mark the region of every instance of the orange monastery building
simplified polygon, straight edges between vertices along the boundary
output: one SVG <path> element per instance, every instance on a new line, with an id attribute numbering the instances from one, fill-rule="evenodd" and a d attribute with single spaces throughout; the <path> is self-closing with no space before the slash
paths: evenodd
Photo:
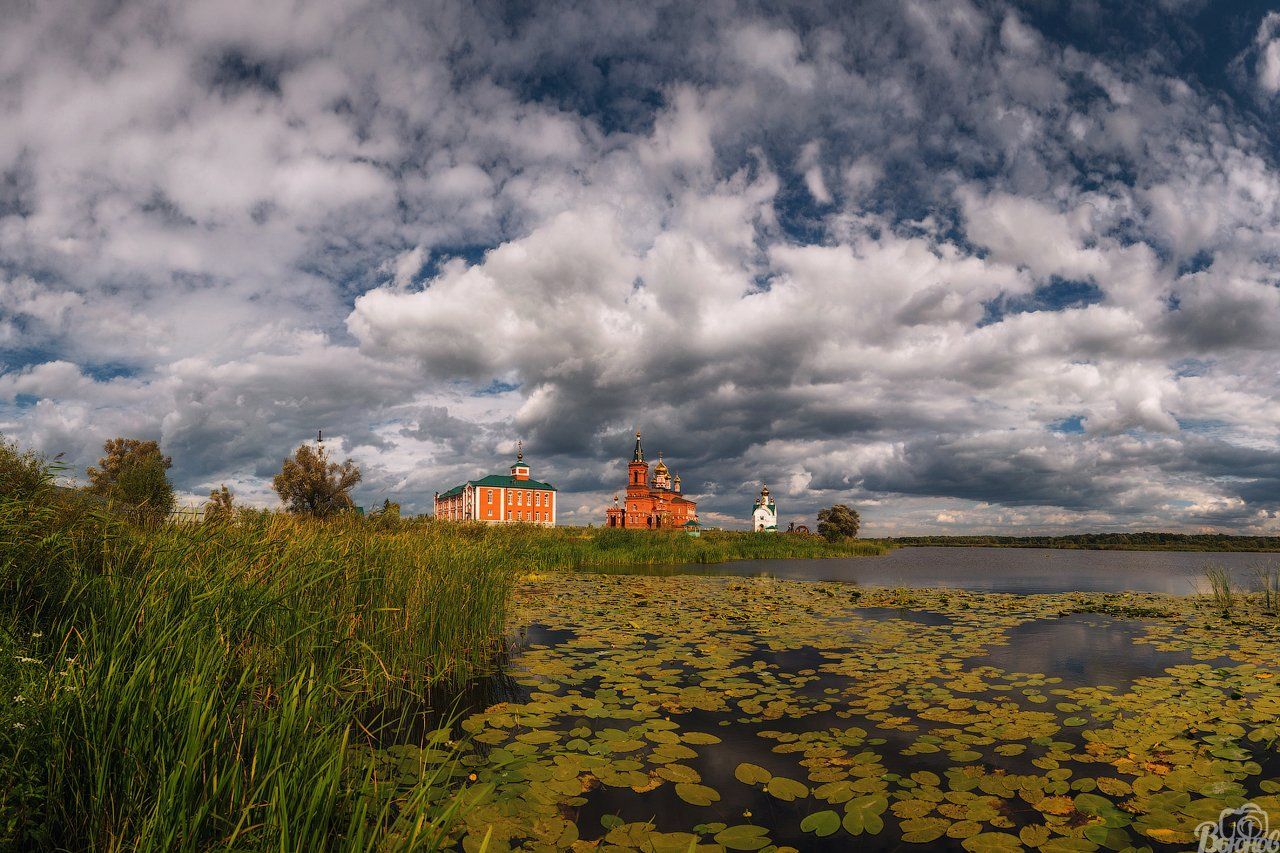
<path id="1" fill-rule="evenodd" d="M 649 466 L 645 460 L 641 442 L 641 433 L 637 431 L 633 458 L 628 467 L 628 482 L 626 490 L 625 504 L 619 505 L 618 495 L 614 496 L 614 506 L 606 511 L 606 526 L 645 529 L 697 527 L 696 503 L 682 496 L 680 476 L 676 475 L 672 478 L 660 455 L 651 485 L 649 481 Z"/>
<path id="2" fill-rule="evenodd" d="M 552 485 L 530 479 L 530 469 L 523 459 L 522 445 L 518 445 L 517 459 L 510 469 L 510 476 L 490 475 L 475 481 L 470 481 L 435 495 L 435 518 L 447 520 L 471 520 L 494 524 L 524 522 L 554 527 L 556 520 L 556 489 Z"/>

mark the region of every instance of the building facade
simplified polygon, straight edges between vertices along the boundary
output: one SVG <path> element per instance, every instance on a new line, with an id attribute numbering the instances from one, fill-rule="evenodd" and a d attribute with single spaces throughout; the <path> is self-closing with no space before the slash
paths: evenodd
<path id="1" fill-rule="evenodd" d="M 777 532 L 777 506 L 766 484 L 764 484 L 760 495 L 755 502 L 752 514 L 752 529 L 756 532 Z"/>
<path id="2" fill-rule="evenodd" d="M 618 495 L 614 495 L 614 506 L 606 509 L 606 526 L 613 527 L 643 529 L 697 529 L 696 502 L 683 497 L 680 476 L 672 474 L 660 457 L 654 469 L 652 483 L 649 478 L 649 466 L 645 460 L 641 440 L 641 433 L 637 431 L 633 459 L 628 465 L 628 480 L 624 502 L 620 503 Z"/>
<path id="3" fill-rule="evenodd" d="M 510 469 L 510 476 L 490 475 L 474 481 L 470 481 L 435 495 L 435 517 L 442 520 L 475 521 L 494 524 L 513 523 L 530 523 L 545 526 L 555 526 L 557 517 L 556 488 L 550 484 L 530 479 L 530 466 L 523 459 L 522 445 L 518 445 L 517 459 Z"/>

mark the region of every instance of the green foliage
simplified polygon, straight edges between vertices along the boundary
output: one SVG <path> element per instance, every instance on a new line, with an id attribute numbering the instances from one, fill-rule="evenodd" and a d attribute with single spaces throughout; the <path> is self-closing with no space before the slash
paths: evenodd
<path id="1" fill-rule="evenodd" d="M 290 513 L 326 518 L 354 507 L 349 491 L 361 481 L 362 475 L 351 459 L 340 464 L 329 460 L 328 451 L 322 446 L 302 444 L 292 457 L 284 460 L 281 472 L 273 479 L 273 487 Z"/>
<path id="2" fill-rule="evenodd" d="M 152 521 L 164 519 L 172 512 L 175 502 L 173 489 L 165 473 L 172 464 L 171 458 L 162 454 L 157 442 L 123 438 L 114 438 L 104 443 L 105 454 L 99 461 L 99 467 L 89 467 L 87 474 L 90 481 L 89 492 L 120 504 L 130 510 L 138 519 Z"/>
<path id="3" fill-rule="evenodd" d="M 857 511 L 843 504 L 836 504 L 829 508 L 820 510 L 817 515 L 817 531 L 819 535 L 830 541 L 840 541 L 846 539 L 856 538 L 860 527 L 860 516 Z"/>
<path id="4" fill-rule="evenodd" d="M 0 496 L 7 496 L 11 498 L 31 498 L 49 489 L 53 482 L 47 464 L 43 457 L 33 451 L 20 451 L 16 444 L 6 441 L 0 436 Z"/>
<path id="5" fill-rule="evenodd" d="M 234 517 L 235 511 L 233 495 L 224 483 L 219 489 L 211 491 L 210 496 L 203 509 L 203 522 L 215 524 L 229 523 Z"/>
<path id="6" fill-rule="evenodd" d="M 401 508 L 399 503 L 384 499 L 384 504 L 372 513 L 371 518 L 382 527 L 396 527 L 401 520 Z"/>

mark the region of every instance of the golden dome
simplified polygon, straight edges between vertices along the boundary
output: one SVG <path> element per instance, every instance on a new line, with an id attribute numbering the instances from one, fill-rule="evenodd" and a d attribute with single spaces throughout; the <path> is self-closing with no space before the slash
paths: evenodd
<path id="1" fill-rule="evenodd" d="M 662 460 L 662 455 L 660 452 L 659 460 L 655 468 L 655 474 L 663 474 L 667 473 L 669 469 Z"/>

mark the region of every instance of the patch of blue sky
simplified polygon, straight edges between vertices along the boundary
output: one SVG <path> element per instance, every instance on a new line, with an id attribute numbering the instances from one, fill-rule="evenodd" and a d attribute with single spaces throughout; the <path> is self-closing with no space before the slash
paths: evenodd
<path id="1" fill-rule="evenodd" d="M 1047 428 L 1052 432 L 1063 434 L 1080 434 L 1084 433 L 1084 427 L 1083 423 L 1084 419 L 1083 415 L 1073 415 L 1047 424 Z"/>
<path id="2" fill-rule="evenodd" d="M 1181 430 L 1189 432 L 1206 433 L 1212 432 L 1226 428 L 1230 426 L 1227 422 L 1215 419 L 1204 419 L 1175 417 L 1176 422 Z"/>
<path id="3" fill-rule="evenodd" d="M 1058 311 L 1081 308 L 1104 301 L 1104 294 L 1096 284 L 1090 281 L 1065 279 L 1055 276 L 1048 282 L 1037 287 L 1029 294 L 1011 296 L 1004 294 L 983 303 L 984 314 L 977 326 L 981 327 L 1001 322 L 1006 316 L 1043 311 Z"/>
<path id="4" fill-rule="evenodd" d="M 1182 276 L 1192 274 L 1203 271 L 1212 265 L 1214 258 L 1214 254 L 1207 250 L 1201 250 L 1194 255 L 1182 261 L 1178 266 L 1177 275 Z"/>
<path id="5" fill-rule="evenodd" d="M 1201 359 L 1185 359 L 1175 363 L 1173 366 L 1175 376 L 1179 378 L 1193 377 L 1206 375 L 1212 367 L 1212 362 Z"/>
<path id="6" fill-rule="evenodd" d="M 461 259 L 469 265 L 475 265 L 481 263 L 484 259 L 485 254 L 498 244 L 466 244 L 439 246 L 433 248 L 421 271 L 415 278 L 418 282 L 433 278 L 438 275 L 443 266 L 452 260 Z"/>
<path id="7" fill-rule="evenodd" d="M 63 357 L 54 350 L 44 347 L 28 347 L 6 348 L 0 347 L 0 374 L 19 371 L 32 366 L 58 360 Z"/>
<path id="8" fill-rule="evenodd" d="M 472 396 L 496 396 L 518 390 L 521 386 L 521 383 L 510 383 L 495 379 L 486 386 L 475 391 Z"/>
<path id="9" fill-rule="evenodd" d="M 128 379 L 138 375 L 140 371 L 137 367 L 121 363 L 91 363 L 79 365 L 81 372 L 95 381 L 100 382 L 106 382 L 116 379 Z"/>

